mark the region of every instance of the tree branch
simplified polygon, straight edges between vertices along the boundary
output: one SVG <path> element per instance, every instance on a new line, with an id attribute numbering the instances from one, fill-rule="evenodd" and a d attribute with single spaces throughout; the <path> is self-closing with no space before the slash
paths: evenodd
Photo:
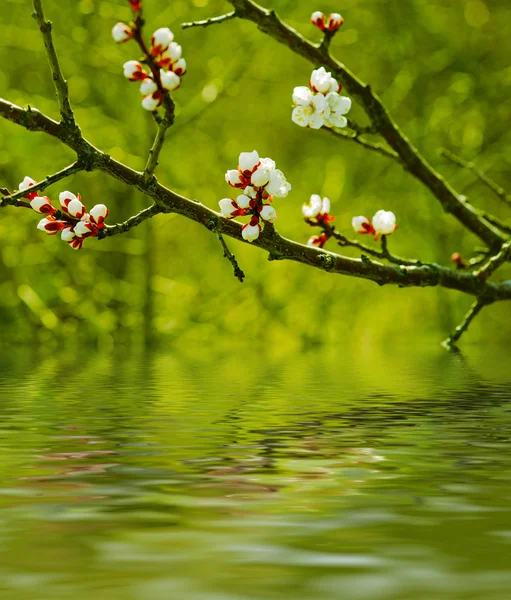
<path id="1" fill-rule="evenodd" d="M 399 155 L 391 149 L 379 143 L 371 142 L 360 136 L 359 131 L 347 131 L 331 128 L 322 128 L 322 130 L 326 131 L 338 138 L 352 141 L 364 147 L 369 150 L 376 152 L 382 155 L 396 160 L 401 163 Z"/>
<path id="2" fill-rule="evenodd" d="M 446 181 L 424 158 L 401 131 L 379 98 L 373 92 L 370 86 L 363 82 L 332 56 L 328 50 L 321 45 L 314 44 L 283 22 L 274 11 L 265 9 L 252 0 L 228 0 L 234 6 L 237 17 L 255 22 L 259 29 L 317 66 L 323 65 L 331 70 L 337 78 L 341 80 L 352 97 L 356 99 L 364 109 L 376 129 L 399 156 L 405 168 L 424 184 L 434 195 L 442 205 L 445 211 L 451 214 L 468 229 L 481 239 L 492 249 L 498 248 L 505 239 L 500 231 L 483 218 L 481 214 L 472 206 L 461 201 L 459 195 Z"/>
<path id="3" fill-rule="evenodd" d="M 124 222 L 119 224 L 111 225 L 106 225 L 100 232 L 97 239 L 103 239 L 103 238 L 125 233 L 135 227 L 139 225 L 146 220 L 165 211 L 155 203 L 149 207 L 141 211 Z"/>
<path id="4" fill-rule="evenodd" d="M 41 191 L 61 180 L 70 176 L 75 173 L 86 170 L 86 165 L 80 161 L 76 161 L 67 167 L 56 173 L 48 176 L 41 181 L 31 186 L 29 190 L 20 191 L 0 198 L 0 208 L 9 205 L 16 205 L 19 199 L 24 197 L 27 193 L 27 191 Z"/>
<path id="5" fill-rule="evenodd" d="M 153 176 L 158 163 L 159 156 L 164 144 L 166 131 L 171 125 L 166 115 L 160 122 L 158 128 L 153 144 L 150 150 L 144 173 L 144 177 L 146 181 L 149 181 Z"/>
<path id="6" fill-rule="evenodd" d="M 456 348 L 456 344 L 464 333 L 467 331 L 471 323 L 487 303 L 477 299 L 472 305 L 461 323 L 457 326 L 455 330 L 442 344 L 445 348 L 450 349 Z"/>
<path id="7" fill-rule="evenodd" d="M 53 42 L 51 30 L 52 30 L 52 25 L 51 21 L 46 21 L 45 19 L 41 0 L 33 0 L 34 10 L 33 15 L 37 22 L 40 30 L 42 34 L 50 67 L 63 122 L 72 128 L 77 128 L 74 118 L 74 115 L 69 101 L 67 81 L 64 78 Z"/>
<path id="8" fill-rule="evenodd" d="M 198 21 L 192 22 L 182 23 L 181 25 L 182 29 L 185 29 L 193 27 L 206 27 L 211 25 L 218 24 L 233 18 L 236 17 L 236 11 L 233 11 L 226 14 L 220 16 Z"/>
<path id="9" fill-rule="evenodd" d="M 224 258 L 227 258 L 233 267 L 234 275 L 241 283 L 243 283 L 245 276 L 244 272 L 240 268 L 236 258 L 230 251 L 221 233 L 216 233 L 218 238 L 223 249 L 224 254 Z"/>
<path id="10" fill-rule="evenodd" d="M 486 279 L 490 277 L 494 272 L 511 258 L 511 239 L 502 245 L 501 249 L 497 254 L 490 257 L 478 270 L 473 273 L 474 276 L 479 278 Z"/>
<path id="11" fill-rule="evenodd" d="M 440 151 L 440 155 L 443 156 L 452 162 L 471 171 L 502 201 L 511 206 L 511 198 L 502 187 L 498 185 L 495 181 L 487 176 L 484 172 L 479 169 L 475 163 L 467 161 L 458 156 L 443 147 Z"/>

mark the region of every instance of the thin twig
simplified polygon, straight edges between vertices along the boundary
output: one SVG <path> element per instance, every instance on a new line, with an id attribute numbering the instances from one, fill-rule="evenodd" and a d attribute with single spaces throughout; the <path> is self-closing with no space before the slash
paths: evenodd
<path id="1" fill-rule="evenodd" d="M 448 349 L 456 348 L 456 344 L 469 327 L 471 323 L 487 303 L 478 299 L 472 305 L 464 317 L 462 322 L 458 325 L 454 331 L 447 339 L 442 342 L 442 345 Z"/>
<path id="2" fill-rule="evenodd" d="M 144 177 L 146 181 L 149 181 L 153 176 L 158 163 L 159 156 L 164 144 L 165 138 L 165 134 L 170 125 L 170 124 L 166 116 L 160 122 L 151 150 L 150 149 L 148 158 L 144 172 Z"/>
<path id="3" fill-rule="evenodd" d="M 346 131 L 338 129 L 324 127 L 320 129 L 330 132 L 335 137 L 343 139 L 350 140 L 370 150 L 378 153 L 389 158 L 391 158 L 400 162 L 399 155 L 391 149 L 379 143 L 371 142 L 360 136 L 359 131 Z"/>
<path id="4" fill-rule="evenodd" d="M 243 283 L 245 276 L 244 272 L 240 268 L 236 258 L 230 251 L 221 233 L 215 232 L 222 246 L 224 254 L 223 256 L 229 260 L 233 267 L 234 275 L 241 283 Z"/>
<path id="5" fill-rule="evenodd" d="M 236 17 L 236 11 L 233 11 L 226 14 L 220 16 L 198 21 L 182 23 L 181 26 L 182 29 L 185 29 L 193 27 L 206 27 L 212 25 L 219 24 L 223 22 Z"/>
<path id="6" fill-rule="evenodd" d="M 51 21 L 46 21 L 45 19 L 41 0 L 33 0 L 34 10 L 35 11 L 33 15 L 37 22 L 43 38 L 55 88 L 63 121 L 73 128 L 76 128 L 73 112 L 69 100 L 67 81 L 64 78 L 53 42 L 51 30 L 52 30 L 52 25 Z"/>
<path id="7" fill-rule="evenodd" d="M 480 211 L 484 218 L 493 225 L 498 228 L 502 231 L 506 233 L 511 234 L 511 225 L 508 225 L 498 218 L 484 211 Z"/>
<path id="8" fill-rule="evenodd" d="M 326 224 L 321 224 L 322 228 L 329 237 L 333 237 L 341 247 L 351 247 L 359 249 L 365 254 L 381 259 L 386 260 L 392 264 L 408 266 L 422 266 L 426 264 L 419 260 L 407 259 L 391 254 L 388 250 L 386 236 L 382 236 L 382 251 L 379 251 L 369 246 L 346 237 L 338 231 L 330 227 Z M 306 221 L 310 224 L 315 224 L 310 221 Z"/>
<path id="9" fill-rule="evenodd" d="M 511 198 L 502 187 L 478 168 L 476 164 L 470 161 L 467 161 L 446 149 L 442 148 L 439 153 L 452 162 L 460 166 L 469 170 L 473 173 L 501 200 L 510 206 L 511 206 Z"/>
<path id="10" fill-rule="evenodd" d="M 98 237 L 99 239 L 125 233 L 135 227 L 139 225 L 146 220 L 164 212 L 162 208 L 155 203 L 122 223 L 118 224 L 105 226 L 101 231 Z"/>
<path id="11" fill-rule="evenodd" d="M 59 181 L 81 171 L 86 169 L 85 164 L 81 161 L 76 161 L 67 167 L 56 173 L 48 176 L 41 181 L 35 184 L 28 189 L 23 191 L 18 191 L 10 195 L 4 196 L 0 199 L 0 207 L 18 204 L 19 199 L 25 196 L 28 192 L 41 191 Z"/>
<path id="12" fill-rule="evenodd" d="M 507 262 L 511 257 L 511 239 L 502 245 L 500 251 L 496 254 L 490 257 L 478 270 L 473 272 L 474 276 L 479 278 L 486 279 L 490 277 L 496 270 Z"/>

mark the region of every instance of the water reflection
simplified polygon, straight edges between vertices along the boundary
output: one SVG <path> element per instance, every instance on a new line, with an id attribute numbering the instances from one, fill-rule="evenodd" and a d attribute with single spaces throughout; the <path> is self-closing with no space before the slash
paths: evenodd
<path id="1" fill-rule="evenodd" d="M 0 498 L 0 585 L 3 600 L 99 596 L 103 599 L 252 600 L 267 598 L 302 600 L 358 598 L 384 599 L 507 598 L 511 587 L 510 549 L 511 537 L 511 396 L 506 359 L 474 351 L 462 361 L 426 344 L 423 350 L 395 347 L 382 352 L 326 351 L 287 359 L 251 349 L 228 353 L 206 349 L 138 355 L 67 354 L 42 357 L 16 348 L 0 356 L 0 448 L 2 452 Z"/>

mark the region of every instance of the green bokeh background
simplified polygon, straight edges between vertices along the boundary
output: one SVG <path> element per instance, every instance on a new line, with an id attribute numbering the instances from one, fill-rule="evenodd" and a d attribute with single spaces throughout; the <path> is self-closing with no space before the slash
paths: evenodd
<path id="1" fill-rule="evenodd" d="M 248 278 L 242 285 L 234 278 L 215 237 L 199 225 L 177 216 L 160 216 L 125 235 L 99 242 L 89 239 L 80 253 L 36 230 L 37 214 L 9 207 L 0 213 L 0 340 L 51 342 L 65 337 L 72 346 L 90 341 L 104 348 L 119 342 L 175 341 L 181 343 L 210 342 L 218 337 L 256 339 L 267 347 L 295 350 L 313 344 L 338 344 L 348 337 L 363 345 L 423 336 L 442 339 L 460 319 L 472 299 L 446 290 L 380 288 L 369 282 L 334 276 L 292 263 L 267 263 L 266 254 L 241 242 L 229 242 Z M 311 232 L 302 221 L 300 207 L 314 192 L 330 197 L 338 228 L 349 233 L 351 217 L 384 208 L 397 213 L 399 228 L 389 243 L 396 253 L 448 265 L 451 252 L 460 251 L 468 258 L 480 242 L 444 213 L 430 193 L 392 161 L 322 132 L 300 129 L 290 120 L 292 88 L 307 83 L 312 65 L 258 31 L 253 24 L 236 20 L 206 29 L 180 30 L 180 23 L 226 13 L 231 5 L 219 0 L 170 1 L 144 0 L 148 36 L 157 27 L 170 26 L 182 47 L 190 70 L 174 96 L 177 104 L 176 126 L 170 130 L 157 173 L 162 183 L 213 208 L 231 191 L 223 179 L 225 170 L 236 166 L 239 152 L 257 149 L 261 156 L 272 156 L 294 186 L 290 196 L 276 202 L 279 232 L 305 242 Z M 308 23 L 311 10 L 341 11 L 346 23 L 332 45 L 333 53 L 378 92 L 404 131 L 443 174 L 476 205 L 507 219 L 510 213 L 474 177 L 437 156 L 443 146 L 477 163 L 502 185 L 511 190 L 510 162 L 511 68 L 509 64 L 511 5 L 503 0 L 410 0 L 403 2 L 348 0 L 342 3 L 269 0 L 264 5 L 275 8 L 288 23 L 315 41 L 319 32 Z M 122 63 L 139 56 L 134 44 L 114 45 L 110 33 L 114 22 L 130 20 L 129 5 L 122 0 L 46 0 L 45 11 L 54 24 L 54 35 L 78 121 L 88 140 L 133 168 L 142 169 L 155 132 L 154 120 L 141 109 L 138 88 L 122 77 Z M 6 0 L 0 12 L 0 95 L 17 104 L 33 106 L 55 118 L 58 113 L 42 41 L 32 18 L 29 0 Z M 37 180 L 73 161 L 73 152 L 43 134 L 33 134 L 4 121 L 0 122 L 0 185 L 13 190 L 27 173 Z M 45 193 L 56 199 L 61 190 L 79 191 L 88 207 L 101 201 L 110 207 L 109 223 L 121 221 L 149 204 L 141 194 L 99 173 L 83 173 L 56 185 Z M 468 333 L 466 342 L 506 343 L 509 335 L 509 305 L 505 303 L 488 308 Z M 365 124 L 362 110 L 355 104 L 350 115 Z"/>

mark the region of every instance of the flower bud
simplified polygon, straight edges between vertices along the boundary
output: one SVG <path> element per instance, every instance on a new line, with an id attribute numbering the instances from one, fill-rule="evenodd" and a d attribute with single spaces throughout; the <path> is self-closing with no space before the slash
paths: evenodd
<path id="1" fill-rule="evenodd" d="M 325 29 L 325 15 L 320 11 L 316 11 L 312 13 L 311 18 L 311 23 L 317 27 L 322 31 Z"/>
<path id="2" fill-rule="evenodd" d="M 180 77 L 172 71 L 166 72 L 162 70 L 160 72 L 161 83 L 163 88 L 169 91 L 173 91 L 179 87 L 181 82 Z"/>
<path id="3" fill-rule="evenodd" d="M 308 239 L 307 244 L 308 246 L 313 247 L 323 248 L 327 241 L 328 241 L 329 237 L 326 233 L 321 233 L 323 234 L 313 236 Z"/>
<path id="4" fill-rule="evenodd" d="M 38 223 L 37 228 L 40 230 L 45 232 L 49 235 L 56 235 L 60 231 L 67 227 L 69 225 L 63 221 L 57 220 L 52 216 L 48 216 L 43 219 Z"/>
<path id="5" fill-rule="evenodd" d="M 91 236 L 94 232 L 94 227 L 91 223 L 87 221 L 81 220 L 74 227 L 74 232 L 77 237 L 81 238 Z"/>
<path id="6" fill-rule="evenodd" d="M 374 229 L 370 222 L 368 218 L 364 216 L 357 216 L 352 218 L 352 226 L 356 233 L 363 234 L 374 234 Z"/>
<path id="7" fill-rule="evenodd" d="M 129 40 L 133 37 L 133 32 L 129 26 L 121 22 L 120 22 L 113 26 L 112 33 L 112 37 L 116 43 L 123 43 Z"/>
<path id="8" fill-rule="evenodd" d="M 302 209 L 302 213 L 305 218 L 314 218 L 318 216 L 321 212 L 322 206 L 322 200 L 320 196 L 316 194 L 312 194 L 309 204 L 303 204 Z"/>
<path id="9" fill-rule="evenodd" d="M 151 94 L 144 97 L 142 101 L 142 106 L 145 110 L 153 112 L 157 110 L 161 104 L 163 99 L 163 94 L 157 90 Z"/>
<path id="10" fill-rule="evenodd" d="M 169 46 L 174 39 L 174 35 L 169 28 L 161 28 L 155 31 L 151 39 L 151 52 L 150 50 L 152 56 L 157 56 L 161 54 L 166 51 Z"/>
<path id="11" fill-rule="evenodd" d="M 243 225 L 242 230 L 242 238 L 249 242 L 255 241 L 258 238 L 261 231 L 262 231 L 262 227 L 259 223 L 259 219 L 257 217 L 253 217 L 249 223 Z"/>
<path id="12" fill-rule="evenodd" d="M 30 205 L 34 211 L 40 214 L 46 214 L 50 215 L 55 213 L 56 209 L 52 205 L 50 199 L 46 196 L 37 196 L 37 195 L 30 200 Z"/>
<path id="13" fill-rule="evenodd" d="M 291 189 L 291 185 L 286 179 L 284 175 L 280 170 L 277 169 L 270 172 L 269 177 L 269 181 L 266 187 L 267 193 L 278 198 L 282 198 L 286 197 Z"/>
<path id="14" fill-rule="evenodd" d="M 236 198 L 236 203 L 240 209 L 246 209 L 250 208 L 250 205 L 251 199 L 248 195 L 242 194 Z"/>
<path id="15" fill-rule="evenodd" d="M 37 183 L 36 181 L 31 178 L 27 176 L 26 176 L 23 181 L 19 184 L 19 191 L 25 191 Z M 24 195 L 24 198 L 31 200 L 37 196 L 38 196 L 38 191 L 33 191 L 35 192 L 28 192 L 28 193 Z"/>
<path id="16" fill-rule="evenodd" d="M 277 214 L 274 208 L 270 205 L 266 204 L 267 205 L 263 205 L 263 207 L 261 211 L 260 210 L 260 215 L 262 219 L 271 223 L 274 223 L 277 219 Z"/>
<path id="17" fill-rule="evenodd" d="M 144 96 L 150 95 L 150 94 L 154 93 L 158 89 L 157 85 L 153 79 L 149 77 L 147 77 L 140 85 L 140 93 Z"/>
<path id="18" fill-rule="evenodd" d="M 394 232 L 397 227 L 395 214 L 391 211 L 379 210 L 374 216 L 372 220 L 372 225 L 374 229 L 377 236 L 385 235 L 389 235 Z"/>
<path id="19" fill-rule="evenodd" d="M 86 208 L 81 202 L 79 193 L 77 197 L 72 193 L 68 191 L 63 191 L 59 196 L 59 200 L 62 207 L 63 212 L 74 218 L 81 219 L 85 213 Z"/>
<path id="20" fill-rule="evenodd" d="M 79 237 L 73 237 L 75 238 L 71 239 L 68 243 L 73 249 L 78 250 L 82 248 L 84 239 Z"/>
<path id="21" fill-rule="evenodd" d="M 109 211 L 105 204 L 98 204 L 91 209 L 89 214 L 90 222 L 94 225 L 99 229 L 102 229 L 104 226 L 104 222 L 108 215 Z"/>
<path id="22" fill-rule="evenodd" d="M 233 187 L 243 187 L 243 184 L 241 180 L 239 171 L 236 169 L 231 169 L 233 170 L 228 170 L 225 175 L 225 179 L 227 183 Z"/>
<path id="23" fill-rule="evenodd" d="M 333 13 L 329 15 L 328 20 L 327 28 L 330 32 L 334 32 L 338 30 L 342 25 L 344 21 L 343 17 L 338 13 Z"/>
<path id="24" fill-rule="evenodd" d="M 233 218 L 237 214 L 238 210 L 238 206 L 231 198 L 225 198 L 221 200 L 220 199 L 219 203 L 221 214 L 225 217 L 229 218 Z"/>
<path id="25" fill-rule="evenodd" d="M 186 62 L 184 58 L 180 58 L 176 63 L 171 66 L 173 72 L 180 77 L 186 73 L 187 69 L 187 67 Z"/>
<path id="26" fill-rule="evenodd" d="M 249 152 L 244 152 L 240 153 L 239 158 L 239 169 L 243 172 L 247 171 L 251 173 L 254 171 L 260 160 L 257 151 L 253 150 L 255 151 Z"/>
<path id="27" fill-rule="evenodd" d="M 124 63 L 123 68 L 124 72 L 124 76 L 131 81 L 143 80 L 149 77 L 148 73 L 144 70 L 142 64 L 137 61 L 131 60 Z"/>
<path id="28" fill-rule="evenodd" d="M 71 241 L 76 237 L 74 232 L 74 228 L 72 227 L 66 227 L 66 228 L 62 230 L 61 239 L 64 241 L 69 243 Z"/>

